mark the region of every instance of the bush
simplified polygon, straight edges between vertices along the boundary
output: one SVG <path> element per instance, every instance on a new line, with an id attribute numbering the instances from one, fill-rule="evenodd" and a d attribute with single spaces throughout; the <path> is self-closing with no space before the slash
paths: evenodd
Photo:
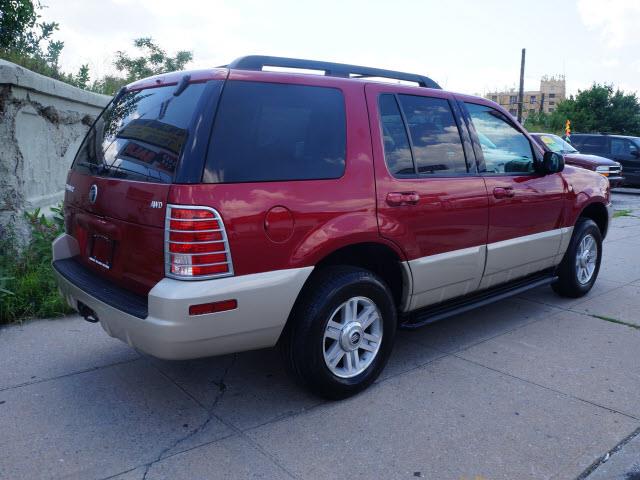
<path id="1" fill-rule="evenodd" d="M 54 216 L 50 219 L 41 214 L 39 209 L 32 213 L 24 213 L 31 227 L 31 238 L 27 246 L 20 246 L 14 233 L 10 231 L 0 240 L 0 317 L 0 324 L 18 322 L 28 319 L 60 316 L 72 312 L 59 293 L 54 278 L 51 265 L 52 256 L 51 245 L 54 239 L 64 231 L 64 220 L 61 208 L 53 208 Z"/>

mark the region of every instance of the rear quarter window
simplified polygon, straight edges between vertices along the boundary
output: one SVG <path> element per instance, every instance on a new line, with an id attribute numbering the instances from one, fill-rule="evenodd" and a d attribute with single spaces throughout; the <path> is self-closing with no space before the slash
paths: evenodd
<path id="1" fill-rule="evenodd" d="M 242 81 L 227 81 L 219 103 L 210 143 L 203 179 L 204 183 L 226 183 L 326 179 L 342 177 L 345 167 L 346 145 L 346 124 L 344 99 L 341 91 L 333 88 L 310 86 Z"/>

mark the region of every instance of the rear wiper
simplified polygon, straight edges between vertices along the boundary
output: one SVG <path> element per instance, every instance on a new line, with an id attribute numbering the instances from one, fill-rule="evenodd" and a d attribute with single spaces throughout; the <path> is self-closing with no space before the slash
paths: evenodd
<path id="1" fill-rule="evenodd" d="M 176 90 L 172 93 L 175 97 L 179 96 L 189 85 L 190 78 L 191 78 L 189 74 L 183 76 L 178 84 Z"/>
<path id="2" fill-rule="evenodd" d="M 102 162 L 100 165 L 98 165 L 94 163 L 86 162 L 79 162 L 79 165 L 88 167 L 91 173 L 94 174 L 102 174 L 106 172 L 111 168 Z"/>

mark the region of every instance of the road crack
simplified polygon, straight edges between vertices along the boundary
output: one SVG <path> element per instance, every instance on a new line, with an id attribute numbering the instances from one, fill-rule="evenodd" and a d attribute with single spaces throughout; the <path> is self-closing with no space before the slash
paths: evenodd
<path id="1" fill-rule="evenodd" d="M 631 328 L 638 329 L 640 330 L 640 326 L 635 324 L 631 323 L 611 317 L 595 314 L 591 314 L 590 316 L 594 318 L 595 318 L 609 322 L 626 326 Z"/>
<path id="2" fill-rule="evenodd" d="M 584 480 L 586 479 L 597 470 L 598 467 L 610 460 L 612 456 L 613 456 L 621 450 L 622 450 L 624 446 L 640 434 L 640 427 L 622 440 L 616 445 L 611 449 L 606 452 L 595 461 L 580 474 L 575 480 Z"/>
<path id="3" fill-rule="evenodd" d="M 207 415 L 205 421 L 196 428 L 191 430 L 185 435 L 174 442 L 160 452 L 154 460 L 144 465 L 144 472 L 141 480 L 146 480 L 152 466 L 164 459 L 166 454 L 205 429 L 212 420 L 216 418 L 213 412 L 215 408 L 224 396 L 227 389 L 225 381 L 229 372 L 236 362 L 238 354 L 234 354 L 231 360 L 218 379 L 211 382 L 218 387 L 218 391 L 209 408 L 204 407 L 201 403 L 196 401 L 205 411 Z"/>

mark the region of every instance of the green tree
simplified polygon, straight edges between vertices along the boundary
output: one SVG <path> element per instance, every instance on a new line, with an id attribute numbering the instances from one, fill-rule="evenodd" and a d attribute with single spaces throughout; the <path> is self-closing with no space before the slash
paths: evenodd
<path id="1" fill-rule="evenodd" d="M 88 65 L 84 64 L 85 65 L 81 65 L 76 75 L 71 74 L 67 76 L 67 81 L 73 85 L 80 88 L 84 89 L 88 89 L 90 80 L 89 69 Z"/>
<path id="2" fill-rule="evenodd" d="M 640 103 L 635 93 L 626 93 L 622 90 L 616 89 L 611 85 L 594 83 L 590 89 L 579 91 L 577 95 L 559 103 L 555 111 L 549 115 L 548 126 L 555 131 L 562 130 L 567 119 L 571 120 L 573 131 L 586 133 L 597 132 L 633 135 L 640 135 Z"/>
<path id="3" fill-rule="evenodd" d="M 90 90 L 103 94 L 114 95 L 122 86 L 139 79 L 167 72 L 183 70 L 193 57 L 192 52 L 188 51 L 178 51 L 174 56 L 170 56 L 149 37 L 134 39 L 133 44 L 140 52 L 138 56 L 131 56 L 123 51 L 117 51 L 114 66 L 121 75 L 108 75 L 96 80 L 89 86 Z"/>
<path id="4" fill-rule="evenodd" d="M 558 133 L 561 131 L 551 128 L 550 123 L 550 115 L 543 112 L 536 111 L 535 113 L 529 114 L 524 123 L 524 127 L 530 132 L 545 132 Z"/>
<path id="5" fill-rule="evenodd" d="M 129 82 L 142 78 L 167 72 L 181 70 L 194 58 L 191 51 L 178 51 L 174 56 L 170 56 L 149 37 L 136 38 L 133 43 L 135 47 L 141 50 L 142 55 L 135 57 L 130 57 L 126 52 L 120 51 L 116 52 L 116 58 L 114 65 L 118 71 L 124 73 L 124 78 Z"/>
<path id="6" fill-rule="evenodd" d="M 15 49 L 24 37 L 25 33 L 30 30 L 35 26 L 37 19 L 36 5 L 32 1 L 24 0 L 0 0 L 0 49 Z"/>
<path id="7" fill-rule="evenodd" d="M 64 45 L 63 41 L 53 41 L 52 36 L 59 27 L 58 22 L 40 22 L 41 16 L 39 12 L 44 8 L 39 1 L 25 0 L 0 0 L 0 57 L 23 66 L 29 69 L 54 78 L 66 81 L 72 80 L 73 76 L 63 74 L 59 68 L 59 58 Z"/>
<path id="8" fill-rule="evenodd" d="M 9 51 L 22 54 L 39 56 L 48 61 L 53 65 L 56 65 L 64 43 L 59 41 L 51 41 L 51 36 L 60 26 L 55 22 L 39 22 L 41 16 L 39 12 L 44 8 L 39 1 L 25 0 L 0 0 L 0 50 Z M 42 49 L 42 43 L 49 41 L 46 51 Z"/>

